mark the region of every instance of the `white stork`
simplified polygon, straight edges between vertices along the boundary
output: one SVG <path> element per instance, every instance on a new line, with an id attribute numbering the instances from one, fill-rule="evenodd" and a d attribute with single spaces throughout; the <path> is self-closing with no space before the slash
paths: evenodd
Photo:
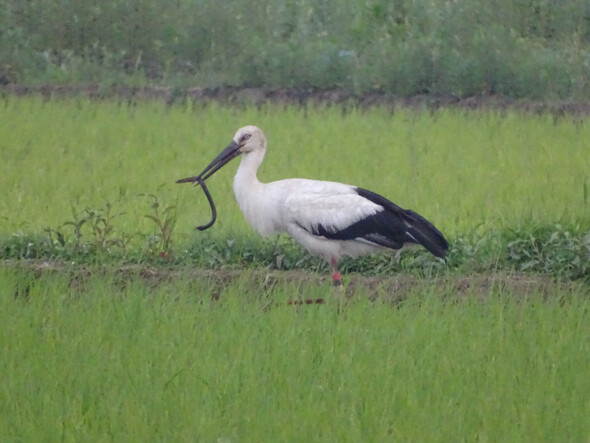
<path id="1" fill-rule="evenodd" d="M 376 193 L 350 185 L 334 182 L 303 179 L 286 179 L 264 184 L 257 179 L 257 170 L 264 158 L 267 142 L 263 133 L 257 126 L 244 126 L 237 131 L 231 143 L 198 176 L 181 179 L 177 183 L 195 182 L 202 185 L 207 194 L 204 181 L 235 157 L 243 154 L 240 165 L 234 178 L 233 187 L 237 201 L 247 221 L 260 235 L 267 236 L 271 234 L 285 232 L 314 255 L 322 258 L 330 264 L 334 286 L 340 286 L 342 282 L 337 266 L 339 260 L 344 256 L 356 257 L 389 248 L 397 250 L 407 245 L 420 244 L 437 257 L 444 258 L 449 246 L 442 233 L 423 217 L 411 210 L 405 210 Z M 212 222 L 203 229 L 210 226 L 215 219 L 215 211 Z"/>

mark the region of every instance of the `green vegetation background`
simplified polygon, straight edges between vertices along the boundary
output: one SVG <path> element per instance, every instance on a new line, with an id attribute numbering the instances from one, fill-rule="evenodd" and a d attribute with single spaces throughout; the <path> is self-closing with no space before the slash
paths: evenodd
<path id="1" fill-rule="evenodd" d="M 393 0 L 256 1 L 234 0 L 219 2 L 202 0 L 150 1 L 0 0 L 0 83 L 41 84 L 52 83 L 82 83 L 184 86 L 219 86 L 297 88 L 343 88 L 358 94 L 381 92 L 399 95 L 432 94 L 463 97 L 484 94 L 496 94 L 513 98 L 560 99 L 582 101 L 590 99 L 590 3 L 585 0 L 550 1 L 540 0 Z"/>

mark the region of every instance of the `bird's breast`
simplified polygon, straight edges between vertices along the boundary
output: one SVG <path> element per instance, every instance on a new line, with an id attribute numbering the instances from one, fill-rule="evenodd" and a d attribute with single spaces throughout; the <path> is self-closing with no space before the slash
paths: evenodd
<path id="1" fill-rule="evenodd" d="M 284 232 L 285 230 L 281 205 L 282 196 L 271 188 L 262 183 L 252 184 L 247 188 L 243 188 L 234 186 L 234 190 L 237 202 L 246 220 L 257 233 L 263 236 L 267 236 L 279 232 Z"/>

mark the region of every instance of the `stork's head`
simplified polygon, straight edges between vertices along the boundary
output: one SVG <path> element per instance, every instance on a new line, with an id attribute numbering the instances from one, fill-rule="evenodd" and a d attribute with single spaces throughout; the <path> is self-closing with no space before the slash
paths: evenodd
<path id="1" fill-rule="evenodd" d="M 266 150 L 266 139 L 262 131 L 257 126 L 246 126 L 238 129 L 233 139 L 233 143 L 236 143 L 240 152 L 246 154 L 250 152 L 262 150 Z"/>
<path id="2" fill-rule="evenodd" d="M 197 186 L 234 158 L 242 154 L 246 155 L 257 152 L 262 154 L 261 159 L 264 154 L 266 147 L 266 139 L 262 131 L 257 126 L 246 126 L 239 129 L 236 133 L 232 141 L 205 169 L 197 176 L 181 179 L 176 182 L 179 183 L 196 182 Z"/>

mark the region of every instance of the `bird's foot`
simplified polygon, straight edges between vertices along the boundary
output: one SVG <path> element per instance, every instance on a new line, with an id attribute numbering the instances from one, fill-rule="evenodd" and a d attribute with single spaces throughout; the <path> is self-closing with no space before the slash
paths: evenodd
<path id="1" fill-rule="evenodd" d="M 335 293 L 338 294 L 337 298 L 341 303 L 343 300 L 343 296 L 345 291 L 341 276 L 341 274 L 335 271 L 332 275 L 333 285 Z"/>
<path id="2" fill-rule="evenodd" d="M 333 283 L 335 287 L 342 287 L 342 281 L 341 274 L 338 272 L 334 272 L 332 275 L 332 277 Z"/>

